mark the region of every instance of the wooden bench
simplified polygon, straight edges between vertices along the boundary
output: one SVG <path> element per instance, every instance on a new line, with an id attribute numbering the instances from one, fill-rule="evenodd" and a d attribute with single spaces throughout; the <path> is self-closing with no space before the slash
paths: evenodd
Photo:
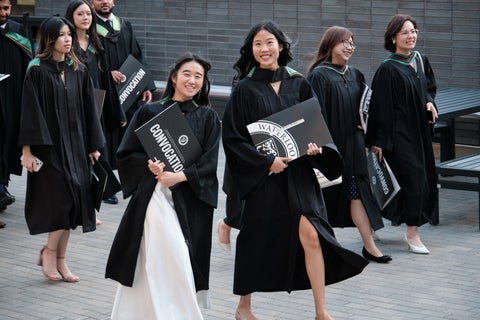
<path id="1" fill-rule="evenodd" d="M 469 155 L 460 158 L 438 163 L 436 166 L 437 171 L 439 188 L 470 191 L 474 191 L 479 193 L 479 231 L 480 229 L 480 152 L 475 154 Z M 475 182 L 453 180 L 442 178 L 442 176 L 459 176 L 476 178 Z M 439 212 L 438 205 L 436 210 L 434 220 L 431 224 L 438 224 L 439 220 Z"/>

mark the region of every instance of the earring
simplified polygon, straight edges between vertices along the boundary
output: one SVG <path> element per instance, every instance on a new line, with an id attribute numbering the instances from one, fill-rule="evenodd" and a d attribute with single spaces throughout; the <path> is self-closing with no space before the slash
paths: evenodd
<path id="1" fill-rule="evenodd" d="M 395 40 L 391 41 L 394 43 L 392 44 L 395 44 Z"/>

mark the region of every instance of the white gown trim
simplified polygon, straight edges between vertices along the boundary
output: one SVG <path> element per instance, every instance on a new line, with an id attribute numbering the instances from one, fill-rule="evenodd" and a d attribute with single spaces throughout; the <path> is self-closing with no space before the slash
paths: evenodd
<path id="1" fill-rule="evenodd" d="M 148 320 L 173 319 L 186 320 L 196 320 L 203 319 L 197 300 L 193 275 L 187 246 L 179 224 L 178 218 L 174 208 L 170 190 L 157 183 L 155 190 L 147 208 L 142 239 L 137 261 L 133 285 L 131 288 L 122 285 L 118 286 L 112 312 L 111 318 L 115 320 L 128 320 L 137 319 Z"/>

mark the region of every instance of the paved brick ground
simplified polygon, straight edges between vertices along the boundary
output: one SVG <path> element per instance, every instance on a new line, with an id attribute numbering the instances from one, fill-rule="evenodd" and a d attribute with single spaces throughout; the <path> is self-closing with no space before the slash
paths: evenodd
<path id="1" fill-rule="evenodd" d="M 472 192 L 440 190 L 440 226 L 425 225 L 421 229 L 421 235 L 432 254 L 425 256 L 409 253 L 403 240 L 404 227 L 391 227 L 386 220 L 386 227 L 378 232 L 381 239 L 378 244 L 382 251 L 393 256 L 393 261 L 387 265 L 370 264 L 361 275 L 338 284 L 327 287 L 327 304 L 332 315 L 337 319 L 480 319 L 480 233 L 478 229 L 478 195 Z M 116 286 L 115 282 L 104 278 L 104 267 L 112 240 L 127 201 L 123 200 L 117 205 L 102 205 L 100 216 L 104 223 L 93 233 L 83 234 L 78 230 L 72 232 L 68 259 L 70 267 L 82 280 L 76 284 L 46 281 L 36 263 L 39 250 L 46 241 L 46 235 L 29 236 L 23 215 L 25 183 L 25 176 L 12 176 L 10 191 L 18 200 L 0 215 L 0 219 L 7 223 L 7 227 L 0 230 L 0 319 L 109 319 Z M 232 319 L 238 298 L 232 294 L 233 256 L 228 255 L 219 248 L 214 237 L 211 276 L 212 309 L 202 310 L 206 320 Z M 253 294 L 254 313 L 261 319 L 296 320 L 315 319 L 311 291 L 288 293 Z M 339 240 L 344 246 L 357 252 L 361 251 L 362 245 L 356 229 L 337 229 L 336 233 Z M 224 194 L 220 192 L 219 207 L 215 212 L 215 221 L 224 215 Z M 222 154 L 218 172 L 221 180 L 224 159 Z"/>

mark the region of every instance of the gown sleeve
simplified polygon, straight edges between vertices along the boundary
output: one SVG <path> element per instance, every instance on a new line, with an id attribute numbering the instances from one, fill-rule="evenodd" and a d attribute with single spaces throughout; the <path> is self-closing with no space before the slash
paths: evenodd
<path id="1" fill-rule="evenodd" d="M 435 106 L 435 99 L 437 87 L 436 81 L 431 64 L 430 64 L 428 59 L 426 56 L 422 56 L 424 60 L 425 71 L 425 75 L 427 80 L 427 102 L 432 102 Z"/>
<path id="2" fill-rule="evenodd" d="M 370 115 L 369 120 L 369 128 L 366 135 L 366 147 L 376 146 L 390 151 L 393 146 L 393 140 L 394 114 L 395 98 L 394 85 L 394 81 L 391 70 L 387 67 L 386 63 L 383 63 L 376 72 L 372 81 L 372 96 L 369 111 Z"/>
<path id="3" fill-rule="evenodd" d="M 211 188 L 215 188 L 215 183 L 218 191 L 218 183 L 216 179 L 216 174 L 218 159 L 218 153 L 221 134 L 221 124 L 216 112 L 210 109 L 205 109 L 206 114 L 202 115 L 206 118 L 205 121 L 197 121 L 197 123 L 204 123 L 204 130 L 200 130 L 199 132 L 203 132 L 203 144 L 202 142 L 203 153 L 197 161 L 184 169 L 184 173 L 187 177 L 187 181 L 195 194 L 198 198 L 214 207 L 217 207 L 217 196 L 212 197 Z"/>
<path id="4" fill-rule="evenodd" d="M 95 102 L 94 89 L 93 83 L 85 67 L 82 80 L 83 107 L 85 121 L 87 142 L 87 150 L 89 153 L 100 149 L 105 146 L 105 139 L 101 125 Z"/>
<path id="5" fill-rule="evenodd" d="M 25 78 L 23 88 L 21 112 L 21 130 L 20 130 L 18 143 L 20 146 L 27 145 L 43 145 L 52 146 L 53 143 L 43 111 L 40 103 L 41 99 L 36 84 L 39 83 L 36 79 L 36 75 L 40 73 L 41 71 L 39 67 L 31 67 L 28 71 Z"/>
<path id="6" fill-rule="evenodd" d="M 139 109 L 134 115 L 130 123 L 127 128 L 125 133 L 116 153 L 118 166 L 118 170 L 121 182 L 123 195 L 126 198 L 133 194 L 146 174 L 151 174 L 148 168 L 148 156 L 144 150 L 144 149 L 134 130 L 142 124 L 141 120 L 142 118 L 142 109 Z"/>
<path id="7" fill-rule="evenodd" d="M 223 126 L 223 146 L 228 159 L 232 175 L 237 185 L 241 198 L 244 198 L 250 190 L 269 174 L 270 168 L 275 158 L 273 155 L 265 155 L 256 150 L 246 127 L 249 123 L 245 121 L 250 111 L 248 106 L 253 103 L 246 97 L 251 96 L 241 92 L 241 83 L 234 88 L 234 89 L 226 106 L 222 122 Z"/>

